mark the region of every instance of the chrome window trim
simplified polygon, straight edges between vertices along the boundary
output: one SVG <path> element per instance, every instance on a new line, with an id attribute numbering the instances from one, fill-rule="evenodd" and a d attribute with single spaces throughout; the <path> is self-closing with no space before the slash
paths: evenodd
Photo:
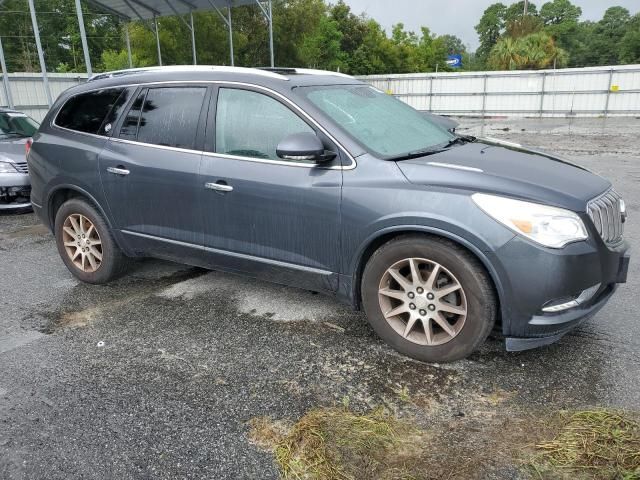
<path id="1" fill-rule="evenodd" d="M 125 139 L 118 138 L 112 137 L 108 137 L 112 141 L 118 143 L 122 143 L 154 148 L 164 150 L 174 151 L 184 153 L 197 154 L 201 155 L 203 152 L 199 150 L 195 149 L 191 149 L 161 145 L 153 144 Z"/>
<path id="2" fill-rule="evenodd" d="M 260 163 L 266 163 L 296 167 L 315 168 L 330 170 L 351 170 L 357 168 L 357 162 L 351 153 L 327 131 L 324 127 L 293 101 L 273 89 L 252 83 L 221 80 L 172 80 L 168 81 L 142 82 L 128 84 L 124 84 L 111 87 L 101 87 L 83 91 L 68 97 L 60 107 L 51 121 L 51 127 L 75 133 L 81 135 L 86 135 L 97 138 L 132 143 L 153 148 L 168 149 L 183 152 L 195 152 L 208 156 Z M 345 166 L 341 165 L 326 167 L 316 164 L 298 164 L 281 160 L 272 160 L 216 153 L 193 149 L 184 149 L 121 139 L 106 135 L 100 135 L 73 130 L 57 125 L 55 121 L 64 105 L 76 96 L 101 90 L 136 87 L 147 87 L 157 85 L 183 85 L 186 84 L 217 85 L 227 85 L 254 88 L 272 94 L 287 104 L 300 114 L 338 146 L 351 162 L 350 164 Z"/>

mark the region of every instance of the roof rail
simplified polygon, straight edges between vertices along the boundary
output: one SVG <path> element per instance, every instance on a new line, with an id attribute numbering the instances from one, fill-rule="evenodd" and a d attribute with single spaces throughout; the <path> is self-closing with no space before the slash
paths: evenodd
<path id="1" fill-rule="evenodd" d="M 220 66 L 188 65 L 176 65 L 174 66 L 164 66 L 146 67 L 127 69 L 105 72 L 94 75 L 88 79 L 89 82 L 139 73 L 156 72 L 224 72 L 253 74 L 265 76 L 276 79 L 284 80 L 288 80 L 288 78 L 274 71 L 270 71 L 263 69 L 239 67 Z"/>
<path id="2" fill-rule="evenodd" d="M 301 68 L 273 67 L 258 67 L 258 69 L 269 72 L 278 73 L 284 75 L 299 74 L 314 75 L 318 75 L 337 76 L 347 78 L 355 78 L 351 76 L 340 72 L 324 70 Z"/>

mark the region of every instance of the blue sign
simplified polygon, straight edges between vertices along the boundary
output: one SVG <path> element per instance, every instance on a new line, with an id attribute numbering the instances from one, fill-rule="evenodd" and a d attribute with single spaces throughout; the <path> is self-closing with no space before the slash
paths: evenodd
<path id="1" fill-rule="evenodd" d="M 452 55 L 448 55 L 447 63 L 449 67 L 456 68 L 461 68 L 462 66 L 462 55 L 458 54 L 454 54 Z"/>

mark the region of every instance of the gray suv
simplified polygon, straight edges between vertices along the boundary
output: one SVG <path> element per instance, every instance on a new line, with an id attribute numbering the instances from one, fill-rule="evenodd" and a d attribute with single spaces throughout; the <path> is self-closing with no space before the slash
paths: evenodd
<path id="1" fill-rule="evenodd" d="M 409 106 L 349 76 L 301 69 L 266 70 L 217 67 L 175 67 L 124 71 L 99 75 L 61 95 L 37 132 L 28 159 L 32 180 L 32 204 L 42 220 L 53 231 L 62 260 L 75 276 L 88 283 L 103 284 L 123 273 L 129 257 L 154 257 L 237 273 L 325 293 L 364 310 L 374 330 L 398 351 L 420 360 L 444 362 L 464 358 L 480 346 L 494 329 L 505 336 L 508 350 L 521 350 L 551 343 L 603 307 L 626 277 L 629 262 L 623 237 L 625 204 L 606 179 L 549 154 L 527 150 L 518 145 L 455 135 Z"/>

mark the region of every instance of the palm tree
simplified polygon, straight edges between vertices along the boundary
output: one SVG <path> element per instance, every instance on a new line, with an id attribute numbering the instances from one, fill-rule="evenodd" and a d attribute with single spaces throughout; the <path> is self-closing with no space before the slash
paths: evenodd
<path id="1" fill-rule="evenodd" d="M 522 62 L 520 55 L 520 49 L 518 44 L 518 40 L 515 40 L 510 37 L 504 37 L 498 41 L 491 51 L 488 61 L 491 68 L 497 70 L 515 70 L 519 68 Z"/>

